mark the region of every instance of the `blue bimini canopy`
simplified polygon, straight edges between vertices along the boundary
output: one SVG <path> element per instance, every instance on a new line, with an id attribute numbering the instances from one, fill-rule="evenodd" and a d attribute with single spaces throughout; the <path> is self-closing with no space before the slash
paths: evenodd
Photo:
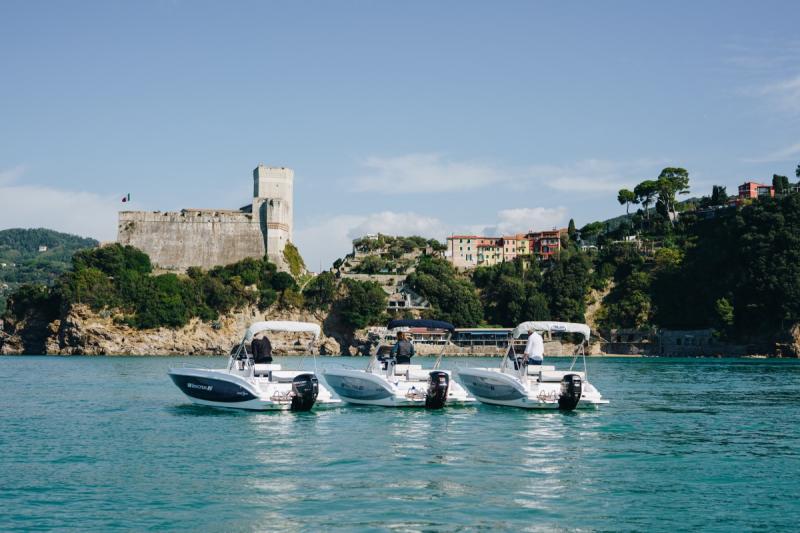
<path id="1" fill-rule="evenodd" d="M 455 329 L 454 325 L 448 322 L 424 319 L 396 319 L 390 321 L 387 325 L 387 329 L 393 329 L 403 327 L 412 327 L 434 329 L 440 329 L 447 330 L 451 332 Z"/>

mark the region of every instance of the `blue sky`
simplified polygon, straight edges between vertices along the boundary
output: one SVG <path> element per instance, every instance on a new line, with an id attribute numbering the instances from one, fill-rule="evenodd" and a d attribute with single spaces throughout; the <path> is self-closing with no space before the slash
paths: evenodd
<path id="1" fill-rule="evenodd" d="M 260 162 L 295 168 L 295 239 L 313 270 L 348 252 L 350 238 L 369 231 L 433 236 L 470 232 L 506 233 L 565 224 L 572 216 L 578 225 L 622 213 L 615 190 L 655 176 L 664 165 L 688 168 L 695 194 L 706 194 L 714 183 L 728 186 L 729 192 L 746 179 L 769 180 L 774 172 L 792 176 L 800 157 L 800 5 L 796 2 L 236 2 L 5 2 L 0 3 L 0 228 L 42 226 L 113 240 L 120 197 L 130 191 L 135 209 L 177 210 L 183 207 L 235 208 L 250 202 L 252 169 Z"/>

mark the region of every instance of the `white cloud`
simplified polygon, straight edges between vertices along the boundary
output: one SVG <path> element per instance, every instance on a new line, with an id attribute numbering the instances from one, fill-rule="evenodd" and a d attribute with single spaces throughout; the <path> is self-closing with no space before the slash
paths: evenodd
<path id="1" fill-rule="evenodd" d="M 753 163 L 780 162 L 794 160 L 800 157 L 800 142 L 794 144 L 762 156 L 742 159 L 742 162 Z"/>
<path id="2" fill-rule="evenodd" d="M 363 215 L 339 215 L 319 220 L 304 228 L 295 230 L 294 238 L 309 268 L 314 271 L 329 268 L 335 259 L 342 257 L 352 250 L 352 240 L 368 233 L 381 233 L 389 235 L 407 236 L 416 235 L 428 238 L 434 238 L 444 241 L 447 235 L 454 233 L 467 233 L 494 236 L 513 234 L 530 230 L 542 230 L 565 225 L 567 218 L 567 209 L 563 207 L 547 208 L 541 207 L 500 210 L 497 214 L 497 221 L 493 223 L 454 227 L 447 225 L 439 219 L 412 212 L 398 212 L 386 211 Z"/>
<path id="3" fill-rule="evenodd" d="M 120 198 L 100 195 L 92 193 L 57 189 L 43 186 L 17 184 L 16 181 L 24 174 L 25 166 L 18 166 L 11 169 L 0 172 L 0 229 L 11 228 L 36 228 L 41 227 L 79 235 L 93 237 L 99 240 L 112 240 L 116 239 L 117 216 Z"/>
<path id="4" fill-rule="evenodd" d="M 309 268 L 316 271 L 321 267 L 327 270 L 335 259 L 342 257 L 352 250 L 352 240 L 368 233 L 378 233 L 407 236 L 418 235 L 429 238 L 443 239 L 446 233 L 444 225 L 439 219 L 411 212 L 400 212 L 385 211 L 364 215 L 338 215 L 317 221 L 311 225 L 294 231 L 294 238 Z"/>
<path id="5" fill-rule="evenodd" d="M 585 193 L 599 193 L 616 192 L 619 188 L 631 186 L 650 176 L 655 176 L 667 160 L 661 159 L 638 159 L 627 161 L 587 159 L 564 165 L 548 164 L 536 164 L 521 169 L 468 161 L 462 162 L 447 160 L 440 155 L 422 153 L 385 158 L 381 157 L 368 157 L 362 164 L 372 172 L 354 179 L 354 189 L 360 192 L 380 192 L 386 194 L 399 194 L 461 191 L 501 185 L 516 189 L 542 185 L 557 191 L 567 191 Z"/>
<path id="6" fill-rule="evenodd" d="M 800 113 L 800 74 L 793 77 L 761 87 L 758 93 L 772 100 L 780 109 L 794 113 Z"/>
<path id="7" fill-rule="evenodd" d="M 594 159 L 588 159 L 565 165 L 536 165 L 529 167 L 528 174 L 530 178 L 555 190 L 585 193 L 602 193 L 615 192 L 624 187 L 630 187 L 645 179 L 655 177 L 666 161 L 661 159 L 640 159 L 629 161 L 618 161 Z"/>
<path id="8" fill-rule="evenodd" d="M 564 225 L 567 220 L 567 211 L 566 207 L 561 206 L 553 208 L 538 207 L 528 208 L 518 208 L 502 210 L 498 212 L 498 221 L 494 228 L 486 228 L 489 229 L 495 229 L 495 232 L 485 232 L 489 234 L 500 235 L 510 235 L 531 230 L 541 231 Z"/>
<path id="9" fill-rule="evenodd" d="M 27 168 L 25 165 L 18 165 L 12 168 L 4 170 L 0 170 L 0 186 L 4 184 L 11 183 L 15 182 L 23 175 Z"/>
<path id="10" fill-rule="evenodd" d="M 470 190 L 508 181 L 511 177 L 508 173 L 499 168 L 484 163 L 449 161 L 439 154 L 419 153 L 393 157 L 369 157 L 362 162 L 367 171 L 365 175 L 355 178 L 355 190 L 362 192 L 378 192 L 386 194 L 401 194 L 423 192 L 438 192 Z"/>

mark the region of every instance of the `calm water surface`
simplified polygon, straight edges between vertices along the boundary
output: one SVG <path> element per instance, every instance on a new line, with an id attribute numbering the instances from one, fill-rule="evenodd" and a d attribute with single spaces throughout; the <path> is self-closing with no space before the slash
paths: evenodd
<path id="1" fill-rule="evenodd" d="M 353 407 L 315 413 L 248 413 L 190 406 L 165 374 L 168 367 L 188 359 L 148 358 L 60 358 L 0 357 L 0 530 L 179 530 L 212 531 L 329 530 L 579 530 L 676 531 L 799 530 L 800 521 L 800 363 L 791 361 L 666 359 L 590 359 L 589 378 L 612 403 L 599 412 L 547 413 L 483 406 L 435 411 Z M 366 359 L 322 359 L 318 363 L 364 366 Z M 188 362 L 200 366 L 224 366 L 223 358 L 194 358 Z M 459 359 L 444 362 L 449 367 L 477 362 Z M 285 357 L 277 362 L 288 366 L 299 361 Z"/>

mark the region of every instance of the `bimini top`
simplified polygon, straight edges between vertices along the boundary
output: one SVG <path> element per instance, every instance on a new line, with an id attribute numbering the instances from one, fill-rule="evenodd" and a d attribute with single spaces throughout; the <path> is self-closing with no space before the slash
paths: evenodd
<path id="1" fill-rule="evenodd" d="M 587 342 L 590 337 L 590 330 L 589 326 L 585 324 L 550 321 L 532 321 L 519 324 L 513 331 L 512 334 L 514 338 L 518 338 L 523 334 L 528 334 L 534 331 L 565 332 L 570 333 L 581 333 Z"/>
<path id="2" fill-rule="evenodd" d="M 433 329 L 442 329 L 452 332 L 455 328 L 453 324 L 447 322 L 435 320 L 421 319 L 393 319 L 386 325 L 389 330 L 401 327 L 413 327 Z"/>
<path id="3" fill-rule="evenodd" d="M 284 321 L 264 321 L 254 323 L 249 326 L 245 335 L 245 340 L 249 341 L 257 334 L 264 331 L 299 332 L 307 332 L 313 334 L 315 339 L 319 337 L 321 330 L 319 325 L 306 322 Z"/>

